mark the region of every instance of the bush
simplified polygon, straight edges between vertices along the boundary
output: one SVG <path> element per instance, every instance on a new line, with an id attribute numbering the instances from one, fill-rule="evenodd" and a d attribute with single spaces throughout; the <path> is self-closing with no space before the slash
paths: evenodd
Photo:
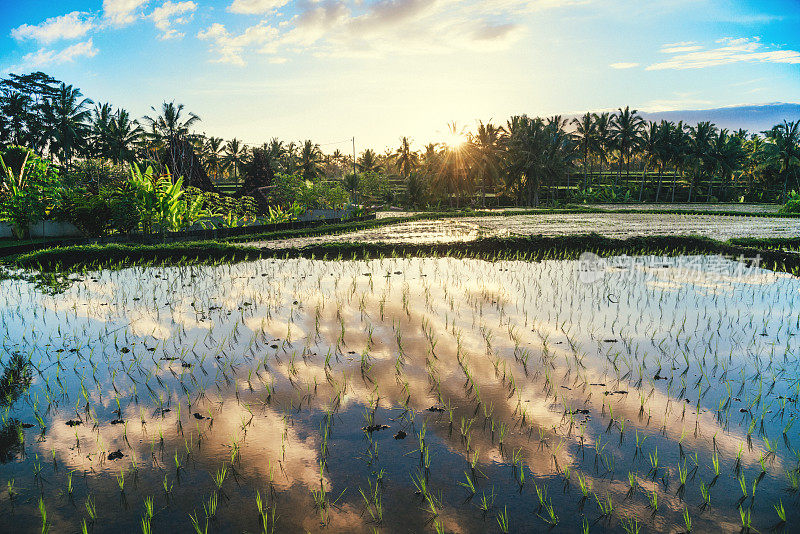
<path id="1" fill-rule="evenodd" d="M 287 208 L 297 201 L 307 209 L 317 209 L 340 208 L 349 201 L 350 196 L 340 181 L 329 181 L 325 180 L 316 182 L 305 180 L 297 175 L 279 174 L 275 177 L 274 186 L 270 191 L 267 199 L 269 204 Z"/>
<path id="2" fill-rule="evenodd" d="M 22 147 L 13 146 L 7 148 L 0 157 L 0 214 L 0 220 L 8 221 L 12 226 L 17 237 L 24 237 L 27 233 L 30 224 L 42 219 L 56 209 L 60 201 L 61 192 L 55 171 L 48 163 L 37 156 L 31 151 Z"/>
<path id="3" fill-rule="evenodd" d="M 105 234 L 111 225 L 111 220 L 113 212 L 107 198 L 102 195 L 95 195 L 82 187 L 64 191 L 59 217 L 73 224 L 84 234 L 91 237 L 99 237 Z"/>
<path id="4" fill-rule="evenodd" d="M 783 213 L 800 213 L 800 193 L 794 190 L 792 190 L 787 196 L 786 203 L 781 207 L 779 211 Z"/>
<path id="5" fill-rule="evenodd" d="M 98 159 L 88 159 L 90 160 L 79 161 L 70 166 L 68 170 L 62 176 L 62 184 L 67 187 L 77 187 L 86 189 L 96 194 L 104 187 L 119 187 L 128 180 L 129 173 L 122 165 L 113 165 L 106 161 Z"/>
<path id="6" fill-rule="evenodd" d="M 238 226 L 242 223 L 248 222 L 257 218 L 259 212 L 257 203 L 253 197 L 247 196 L 243 196 L 238 198 L 221 195 L 211 192 L 205 192 L 197 188 L 191 187 L 186 190 L 187 200 L 191 202 L 199 198 L 203 200 L 203 206 L 212 213 L 223 216 L 225 226 Z"/>
<path id="7" fill-rule="evenodd" d="M 131 187 L 126 184 L 119 188 L 111 198 L 109 204 L 111 211 L 111 219 L 110 223 L 112 228 L 121 233 L 129 233 L 138 229 L 141 219 L 138 203 L 135 194 Z"/>

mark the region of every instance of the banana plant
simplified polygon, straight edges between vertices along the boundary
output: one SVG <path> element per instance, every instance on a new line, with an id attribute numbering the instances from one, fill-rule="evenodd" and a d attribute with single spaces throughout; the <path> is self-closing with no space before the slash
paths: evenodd
<path id="1" fill-rule="evenodd" d="M 185 229 L 201 219 L 215 216 L 212 211 L 203 207 L 205 199 L 201 196 L 193 198 L 186 198 L 183 187 L 183 176 L 173 180 L 171 174 L 167 173 L 155 177 L 153 168 L 149 167 L 143 172 L 134 164 L 131 169 L 131 177 L 130 182 L 134 189 L 141 213 L 145 232 L 150 233 L 155 223 L 160 232 Z"/>

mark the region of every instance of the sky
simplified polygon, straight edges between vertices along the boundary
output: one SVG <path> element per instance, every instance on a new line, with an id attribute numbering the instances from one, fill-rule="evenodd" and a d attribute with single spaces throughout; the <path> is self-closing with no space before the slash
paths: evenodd
<path id="1" fill-rule="evenodd" d="M 0 0 L 0 75 L 41 70 L 77 87 L 94 102 L 109 102 L 138 116 L 152 113 L 150 107 L 173 99 L 201 117 L 198 131 L 255 145 L 276 137 L 287 140 L 313 139 L 326 150 L 351 150 L 350 137 L 356 138 L 357 149 L 395 147 L 407 135 L 417 147 L 444 139 L 453 120 L 461 128 L 473 129 L 478 119 L 503 124 L 513 114 L 543 116 L 615 109 L 627 105 L 643 111 L 668 111 L 778 102 L 800 102 L 800 2 L 796 0 L 189 0 Z"/>

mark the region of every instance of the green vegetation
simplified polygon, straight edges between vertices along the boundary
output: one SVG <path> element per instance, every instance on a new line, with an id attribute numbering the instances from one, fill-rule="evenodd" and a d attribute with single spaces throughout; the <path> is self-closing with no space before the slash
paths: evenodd
<path id="1" fill-rule="evenodd" d="M 59 247 L 34 252 L 6 259 L 8 265 L 52 271 L 70 270 L 103 267 L 159 264 L 225 263 L 252 260 L 259 258 L 286 258 L 290 257 L 363 259 L 367 258 L 421 256 L 447 256 L 479 258 L 493 260 L 516 258 L 529 261 L 539 261 L 549 259 L 573 259 L 588 251 L 605 256 L 622 255 L 656 255 L 719 254 L 734 257 L 752 258 L 760 255 L 762 266 L 770 269 L 795 273 L 800 272 L 800 255 L 779 250 L 784 240 L 741 240 L 726 242 L 695 236 L 655 236 L 615 239 L 593 234 L 553 237 L 534 236 L 505 238 L 491 237 L 463 243 L 433 244 L 328 243 L 297 248 L 282 248 L 268 249 L 210 241 L 154 245 L 133 245 L 117 244 Z"/>
<path id="2" fill-rule="evenodd" d="M 298 143 L 275 139 L 251 148 L 234 138 L 228 141 L 194 133 L 201 119 L 174 102 L 166 102 L 138 121 L 125 110 L 84 98 L 79 89 L 38 72 L 0 79 L 0 150 L 3 160 L 0 193 L 0 220 L 12 223 L 16 235 L 23 238 L 30 222 L 46 219 L 70 221 L 88 236 L 185 228 L 198 221 L 231 226 L 296 218 L 309 209 L 393 204 L 425 209 L 430 208 L 497 205 L 534 206 L 545 204 L 652 201 L 788 201 L 785 212 L 797 211 L 797 198 L 789 196 L 789 189 L 800 189 L 800 122 L 786 122 L 762 133 L 720 130 L 706 121 L 690 126 L 668 122 L 648 123 L 627 106 L 615 113 L 587 114 L 571 121 L 556 115 L 546 119 L 514 115 L 503 125 L 480 122 L 473 133 L 451 123 L 449 143 L 427 145 L 418 153 L 405 136 L 397 149 L 380 153 L 367 148 L 358 156 L 336 150 L 327 155 L 311 139 Z"/>

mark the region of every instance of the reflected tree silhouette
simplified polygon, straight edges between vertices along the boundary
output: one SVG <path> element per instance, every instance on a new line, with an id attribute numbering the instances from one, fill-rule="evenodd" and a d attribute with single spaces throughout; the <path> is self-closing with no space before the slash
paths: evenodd
<path id="1" fill-rule="evenodd" d="M 12 353 L 8 362 L 3 364 L 3 372 L 0 378 L 0 406 L 3 410 L 3 424 L 0 430 L 0 463 L 6 463 L 15 459 L 21 454 L 24 443 L 24 436 L 22 423 L 15 418 L 8 419 L 6 416 L 16 401 L 27 391 L 32 381 L 32 373 L 30 361 L 18 353 Z"/>

